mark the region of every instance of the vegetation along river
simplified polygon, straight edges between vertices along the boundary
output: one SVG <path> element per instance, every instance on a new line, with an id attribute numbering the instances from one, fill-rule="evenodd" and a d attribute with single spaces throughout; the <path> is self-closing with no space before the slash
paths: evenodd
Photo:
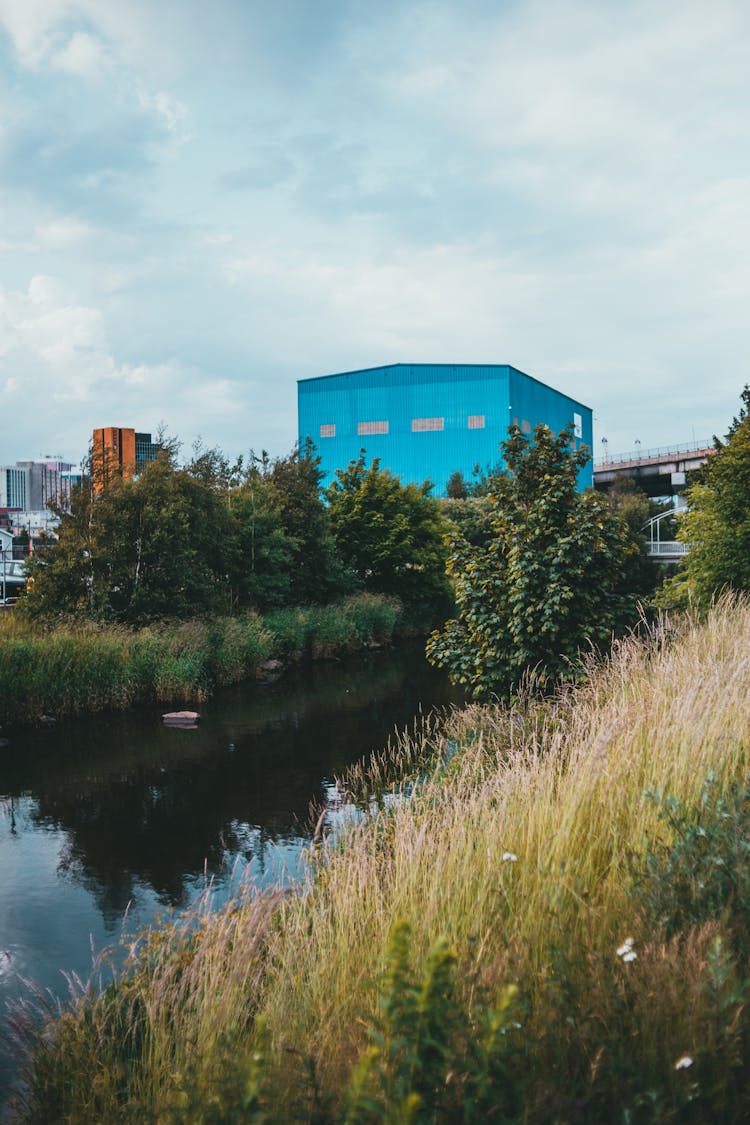
<path id="1" fill-rule="evenodd" d="M 152 921 L 168 907 L 187 908 L 212 880 L 219 902 L 240 872 L 259 886 L 292 880 L 300 873 L 300 855 L 310 838 L 310 804 L 334 800 L 335 778 L 360 757 L 383 747 L 394 728 L 407 725 L 418 713 L 459 700 L 444 675 L 428 666 L 418 646 L 294 669 L 271 684 L 240 684 L 200 705 L 201 721 L 196 730 L 169 729 L 160 722 L 161 706 L 61 723 L 50 729 L 5 731 L 11 744 L 0 751 L 0 1104 L 13 1079 L 14 1066 L 7 1042 L 8 1002 L 25 994 L 24 977 L 61 996 L 66 993 L 65 971 L 88 976 L 92 952 L 116 943 L 127 911 L 127 931 Z"/>

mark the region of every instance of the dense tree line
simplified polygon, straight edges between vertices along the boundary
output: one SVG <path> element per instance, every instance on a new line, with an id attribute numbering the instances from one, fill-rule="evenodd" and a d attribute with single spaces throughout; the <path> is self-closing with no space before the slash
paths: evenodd
<path id="1" fill-rule="evenodd" d="M 181 465 L 176 444 L 165 440 L 157 457 L 132 480 L 116 474 L 98 494 L 90 474 L 74 490 L 69 511 L 60 511 L 59 540 L 31 560 L 27 611 L 36 616 L 76 615 L 133 625 L 170 617 L 183 618 L 205 613 L 228 613 L 251 607 L 262 612 L 285 606 L 324 603 L 361 589 L 399 596 L 412 619 L 430 622 L 446 610 L 451 598 L 445 572 L 445 520 L 428 486 L 403 485 L 375 462 L 366 469 L 364 456 L 337 475 L 335 483 L 324 493 L 319 459 L 310 445 L 279 458 L 251 454 L 231 463 L 220 450 L 196 448 L 187 463 Z"/>
<path id="2" fill-rule="evenodd" d="M 183 464 L 176 445 L 165 440 L 157 457 L 134 480 L 116 476 L 97 494 L 90 476 L 74 491 L 70 512 L 60 512 L 59 540 L 32 560 L 27 610 L 35 616 L 84 615 L 95 620 L 137 625 L 160 619 L 326 603 L 359 590 L 396 595 L 405 606 L 407 619 L 424 627 L 451 618 L 428 642 L 429 657 L 478 694 L 507 691 L 530 666 L 558 675 L 570 670 L 587 647 L 602 646 L 637 620 L 638 606 L 651 603 L 663 573 L 646 557 L 643 527 L 654 509 L 650 501 L 629 483 L 616 486 L 608 497 L 578 490 L 578 473 L 590 454 L 572 447 L 571 434 L 538 426 L 531 436 L 511 426 L 497 469 L 475 474 L 469 487 L 454 473 L 449 499 L 435 500 L 429 484 L 405 484 L 362 452 L 323 490 L 321 464 L 311 444 L 278 459 L 252 453 L 231 463 L 220 450 L 197 447 Z M 748 585 L 741 504 L 750 423 L 746 407 L 690 498 L 696 510 L 684 526 L 701 544 L 730 506 L 735 521 L 720 546 L 695 548 L 672 590 L 713 589 L 722 582 Z M 699 581 L 710 558 L 715 569 Z"/>

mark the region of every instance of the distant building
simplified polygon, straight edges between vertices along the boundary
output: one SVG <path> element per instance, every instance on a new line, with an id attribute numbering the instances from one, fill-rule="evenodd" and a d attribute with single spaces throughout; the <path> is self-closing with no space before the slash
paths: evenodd
<path id="1" fill-rule="evenodd" d="M 46 509 L 50 503 L 66 506 L 69 496 L 69 490 L 65 474 L 71 471 L 73 465 L 58 459 L 51 459 L 42 461 L 18 461 L 15 466 L 26 473 L 26 498 L 24 509 L 31 511 L 40 511 Z"/>
<path id="2" fill-rule="evenodd" d="M 93 430 L 92 457 L 92 473 L 95 492 L 100 492 L 113 476 L 120 476 L 126 479 L 131 479 L 140 472 L 149 461 L 155 460 L 159 446 L 151 441 L 151 433 L 141 433 L 129 428 L 108 427 Z"/>
<path id="3" fill-rule="evenodd" d="M 51 504 L 67 507 L 70 493 L 70 476 L 73 465 L 58 459 L 49 459 L 41 461 L 18 461 L 13 465 L 0 466 L 0 509 L 15 509 L 23 512 L 36 511 L 46 511 Z"/>
<path id="4" fill-rule="evenodd" d="M 445 494 L 448 477 L 459 470 L 468 481 L 477 465 L 482 471 L 495 467 L 500 459 L 499 445 L 507 436 L 508 426 L 514 422 L 528 435 L 536 424 L 543 423 L 556 433 L 572 425 L 575 445 L 592 448 L 592 409 L 508 365 L 395 364 L 298 380 L 298 416 L 300 444 L 310 437 L 320 455 L 326 484 L 364 448 L 369 461 L 375 458 L 405 482 L 432 481 L 437 495 Z M 579 487 L 590 487 L 593 482 L 593 465 L 590 461 L 579 474 Z"/>
<path id="5" fill-rule="evenodd" d="M 0 466 L 0 508 L 14 508 L 22 510 L 26 508 L 27 488 L 27 472 L 17 466 Z"/>

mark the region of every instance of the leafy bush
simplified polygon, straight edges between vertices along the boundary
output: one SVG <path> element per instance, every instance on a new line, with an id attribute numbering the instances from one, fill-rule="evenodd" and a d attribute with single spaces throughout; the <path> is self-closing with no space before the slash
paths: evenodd
<path id="1" fill-rule="evenodd" d="M 429 637 L 427 649 L 428 660 L 447 669 L 454 682 L 464 684 L 478 697 L 509 694 L 528 669 L 538 668 L 553 677 L 569 676 L 581 667 L 581 651 L 610 645 L 613 633 L 621 632 L 635 620 L 635 598 L 626 583 L 628 560 L 639 552 L 625 522 L 611 512 L 605 499 L 592 491 L 578 492 L 578 474 L 591 456 L 586 447 L 574 448 L 572 427 L 563 430 L 555 437 L 546 425 L 537 425 L 532 440 L 513 425 L 502 449 L 508 472 L 490 478 L 486 504 L 491 535 L 472 543 L 459 533 L 454 535 L 447 570 L 454 580 L 457 615 Z"/>
<path id="2" fill-rule="evenodd" d="M 651 793 L 646 796 L 659 808 L 658 819 L 669 829 L 670 839 L 653 849 L 636 868 L 635 878 L 646 913 L 669 937 L 691 926 L 718 918 L 729 927 L 744 958 L 750 957 L 750 793 L 745 786 L 734 786 L 724 791 L 712 774 L 705 784 L 698 803 L 687 807 L 674 797 Z"/>
<path id="3" fill-rule="evenodd" d="M 497 1005 L 477 1004 L 472 1014 L 459 998 L 456 980 L 457 955 L 444 938 L 438 939 L 428 954 L 420 975 L 415 973 L 411 948 L 412 934 L 408 923 L 401 921 L 394 926 L 387 950 L 387 964 L 379 1005 L 379 1017 L 368 1026 L 369 1045 L 353 1072 L 344 1119 L 347 1125 L 374 1125 L 378 1122 L 422 1123 L 491 1120 L 500 1122 L 514 1120 L 520 1106 L 520 1070 L 514 1065 L 521 1025 L 509 1019 L 515 988 L 505 987 Z"/>

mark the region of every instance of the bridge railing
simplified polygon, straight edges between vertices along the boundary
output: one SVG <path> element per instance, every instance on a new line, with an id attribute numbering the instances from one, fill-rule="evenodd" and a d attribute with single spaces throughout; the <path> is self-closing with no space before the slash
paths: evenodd
<path id="1" fill-rule="evenodd" d="M 708 439 L 704 441 L 698 441 L 654 448 L 645 450 L 641 449 L 612 455 L 607 455 L 595 462 L 595 469 L 602 469 L 626 462 L 640 461 L 694 452 L 699 452 L 713 447 L 713 442 Z"/>
<path id="2" fill-rule="evenodd" d="M 649 556 L 655 557 L 666 556 L 682 556 L 688 554 L 691 545 L 677 541 L 660 541 L 649 543 L 647 552 Z"/>

